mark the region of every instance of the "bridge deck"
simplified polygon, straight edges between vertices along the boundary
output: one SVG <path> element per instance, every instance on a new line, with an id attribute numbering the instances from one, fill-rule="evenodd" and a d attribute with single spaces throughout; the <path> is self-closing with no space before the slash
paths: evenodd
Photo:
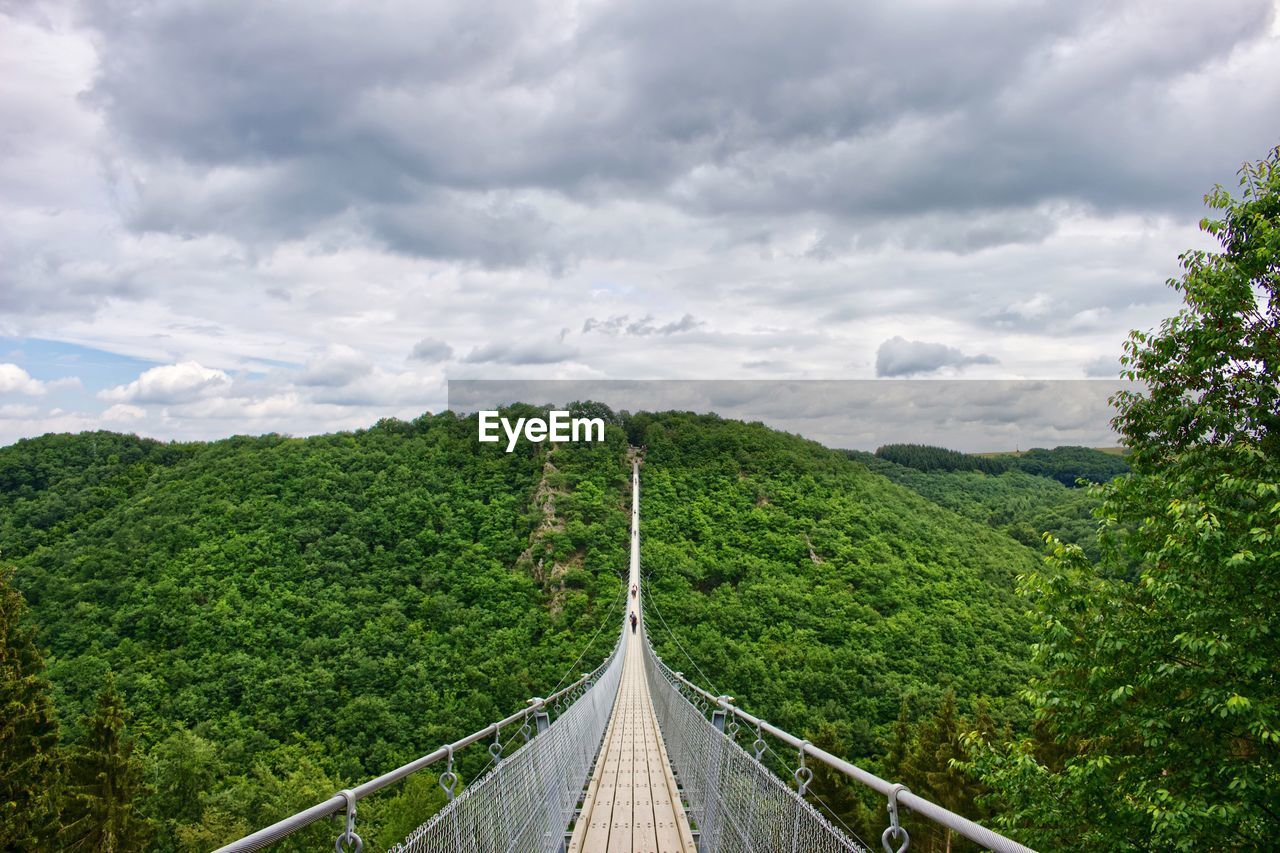
<path id="1" fill-rule="evenodd" d="M 663 853 L 696 850 L 656 722 L 643 669 L 642 652 L 639 641 L 628 646 L 619 694 L 569 848 L 572 853 L 641 853 Z"/>
<path id="2" fill-rule="evenodd" d="M 680 800 L 653 709 L 643 663 L 642 637 L 638 632 L 629 638 L 618 696 L 569 847 L 570 853 L 696 853 L 690 826 Z M 633 471 L 633 498 L 631 564 L 631 585 L 639 591 L 638 474 Z M 632 611 L 639 613 L 639 597 L 630 598 Z"/>

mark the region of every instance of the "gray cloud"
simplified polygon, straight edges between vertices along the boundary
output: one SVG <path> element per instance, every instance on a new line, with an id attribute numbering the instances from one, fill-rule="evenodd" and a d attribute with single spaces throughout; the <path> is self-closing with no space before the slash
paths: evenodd
<path id="1" fill-rule="evenodd" d="M 877 377 L 903 377 L 934 372 L 945 367 L 961 367 L 973 364 L 995 364 L 997 359 L 985 354 L 969 356 L 956 348 L 937 343 L 906 340 L 898 335 L 883 342 L 877 350 L 875 368 Z"/>
<path id="2" fill-rule="evenodd" d="M 453 354 L 453 349 L 447 342 L 428 337 L 422 339 L 415 343 L 409 357 L 411 360 L 429 362 L 440 362 L 451 358 Z"/>
<path id="3" fill-rule="evenodd" d="M 1084 376 L 1092 378 L 1104 378 L 1113 379 L 1120 376 L 1121 366 L 1117 358 L 1110 356 L 1099 356 L 1086 362 L 1083 368 Z"/>
<path id="4" fill-rule="evenodd" d="M 1195 231 L 1202 193 L 1272 146 L 1280 94 L 1280 37 L 1271 0 L 1187 0 L 937 4 L 916 0 L 879 7 L 831 0 L 563 4 L 501 0 L 388 0 L 377 4 L 188 0 L 41 0 L 0 5 L 0 113 L 6 143 L 0 149 L 0 337 L 65 343 L 172 369 L 191 362 L 231 378 L 196 391 L 129 374 L 87 374 L 82 395 L 51 387 L 31 419 L 10 419 L 0 438 L 46 429 L 93 429 L 107 409 L 147 434 L 183 437 L 269 429 L 298 432 L 344 429 L 441 405 L 445 372 L 665 377 L 875 375 L 878 343 L 906 330 L 920 341 L 981 341 L 954 352 L 943 344 L 890 346 L 888 370 L 943 375 L 1060 377 L 1098 370 L 1131 328 L 1153 329 L 1178 303 L 1166 286 L 1180 252 L 1212 245 Z M 423 342 L 422 318 L 448 318 L 436 341 Z M 42 381 L 46 365 L 5 357 Z"/>
<path id="5" fill-rule="evenodd" d="M 1184 2 L 1143 8 L 1141 28 L 1125 4 L 970 4 L 889 11 L 827 0 L 764 4 L 606 3 L 576 10 L 545 2 L 514 16 L 502 2 L 328 6 L 236 0 L 220 4 L 92 3 L 85 10 L 104 58 L 89 96 L 137 162 L 137 203 L 131 222 L 139 229 L 295 235 L 340 223 L 368 231 L 396 251 L 500 265 L 521 264 L 551 252 L 554 264 L 592 250 L 551 220 L 547 203 L 523 204 L 513 193 L 539 190 L 591 204 L 617 195 L 675 206 L 696 216 L 819 213 L 860 227 L 927 212 L 952 219 L 909 231 L 906 243 L 958 251 L 1042 238 L 1054 222 L 1034 213 L 1035 205 L 1059 199 L 1109 210 L 1190 210 L 1206 187 L 1270 142 L 1280 82 L 1257 80 L 1253 91 L 1217 98 L 1175 88 L 1191 72 L 1215 66 L 1263 36 L 1274 7 L 1266 0 L 1234 0 L 1229 10 Z M 1244 144 L 1224 146 L 1214 117 L 1231 118 Z"/>
<path id="6" fill-rule="evenodd" d="M 577 355 L 577 350 L 559 341 L 542 343 L 519 343 L 497 342 L 474 348 L 463 360 L 471 364 L 528 365 L 544 365 L 566 361 Z"/>
<path id="7" fill-rule="evenodd" d="M 348 346 L 336 345 L 328 348 L 324 353 L 312 360 L 298 378 L 298 383 L 305 386 L 314 386 L 332 388 L 341 388 L 371 373 L 374 367 L 368 357 Z"/>
<path id="8" fill-rule="evenodd" d="M 703 321 L 697 320 L 693 315 L 686 313 L 680 319 L 663 324 L 656 324 L 652 315 L 646 315 L 632 322 L 629 315 L 616 315 L 603 320 L 588 318 L 582 326 L 582 333 L 597 332 L 613 335 L 623 335 L 640 337 L 655 336 L 667 336 L 678 333 L 691 331 L 707 324 Z"/>

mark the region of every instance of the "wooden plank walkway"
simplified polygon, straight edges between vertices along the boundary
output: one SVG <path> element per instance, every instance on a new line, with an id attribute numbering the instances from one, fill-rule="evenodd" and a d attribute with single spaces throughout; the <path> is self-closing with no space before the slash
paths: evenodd
<path id="1" fill-rule="evenodd" d="M 695 853 L 695 846 L 653 710 L 643 662 L 643 622 L 638 631 L 629 635 L 620 688 L 596 765 L 568 849 L 572 853 Z M 630 598 L 630 612 L 639 613 L 640 597 L 638 522 L 639 518 L 638 469 L 633 468 L 633 504 L 630 584 L 638 593 Z"/>

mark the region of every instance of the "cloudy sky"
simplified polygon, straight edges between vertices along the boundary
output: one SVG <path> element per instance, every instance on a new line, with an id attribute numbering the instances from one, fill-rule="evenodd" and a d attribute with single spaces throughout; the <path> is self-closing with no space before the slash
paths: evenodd
<path id="1" fill-rule="evenodd" d="M 0 443 L 43 432 L 105 427 L 170 438 L 345 429 L 444 407 L 447 379 L 1111 378 L 1127 330 L 1154 327 L 1178 305 L 1167 285 L 1182 250 L 1207 244 L 1197 230 L 1204 193 L 1280 141 L 1280 29 L 1274 0 L 1107 2 L 737 2 L 580 0 L 576 2 L 256 0 L 0 0 Z"/>

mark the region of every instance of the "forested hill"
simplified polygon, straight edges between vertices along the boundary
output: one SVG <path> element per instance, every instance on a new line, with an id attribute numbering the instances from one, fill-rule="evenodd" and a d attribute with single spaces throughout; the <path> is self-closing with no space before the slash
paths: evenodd
<path id="1" fill-rule="evenodd" d="M 829 749 L 912 785 L 913 789 L 970 815 L 979 815 L 978 788 L 948 767 L 949 758 L 959 758 L 959 732 L 1024 722 L 1022 708 L 1012 697 L 1027 684 L 1031 624 L 1015 591 L 1015 576 L 1037 566 L 1037 553 L 983 523 L 970 520 L 880 476 L 844 453 L 762 427 L 708 416 L 670 415 L 632 425 L 632 439 L 647 446 L 643 472 L 642 563 L 651 580 L 649 631 L 665 660 L 713 689 L 735 696 L 742 706 Z M 818 790 L 846 822 L 873 840 L 883 807 L 827 776 L 818 779 Z M 925 826 L 919 826 L 911 846 L 931 844 Z"/>
<path id="2" fill-rule="evenodd" d="M 207 849 L 500 718 L 556 685 L 603 620 L 617 617 L 627 542 L 627 445 L 644 445 L 643 560 L 664 625 L 649 628 L 666 659 L 778 723 L 892 775 L 945 771 L 947 755 L 929 747 L 927 726 L 953 697 L 960 717 L 1017 719 L 1013 694 L 1027 682 L 1029 626 L 1013 593 L 1014 576 L 1036 565 L 1036 553 L 996 530 L 932 503 L 834 450 L 762 426 L 682 413 L 611 415 L 605 444 L 519 445 L 512 455 L 476 441 L 476 421 L 443 414 L 314 438 L 240 437 L 210 443 L 164 444 L 107 433 L 47 436 L 0 449 L 0 548 L 30 606 L 66 745 L 79 745 L 109 673 L 126 709 L 125 737 L 137 742 L 135 801 L 151 849 Z M 428 780 L 361 804 L 361 821 L 375 850 L 413 826 L 437 795 Z M 297 849 L 332 841 L 323 825 L 294 841 Z M 599 661 L 614 637 L 606 630 L 585 658 Z M 840 814 L 856 823 L 862 806 L 850 800 Z M 818 780 L 828 799 L 851 796 Z"/>
<path id="3" fill-rule="evenodd" d="M 521 446 L 511 455 L 476 444 L 476 422 L 444 414 L 406 422 L 386 421 L 366 431 L 309 438 L 239 437 L 206 444 L 168 445 L 106 433 L 41 437 L 0 449 L 0 547 L 30 605 L 67 744 L 84 740 L 82 717 L 92 710 L 109 671 L 124 701 L 142 762 L 138 808 L 151 820 L 152 848 L 206 850 L 501 718 L 556 685 L 604 618 L 620 618 L 621 570 L 626 567 L 628 482 L 625 435 L 613 426 L 604 445 Z M 385 799 L 361 805 L 362 823 L 375 843 L 416 825 L 417 815 L 393 814 Z M 605 631 L 583 660 L 599 661 L 614 641 Z M 297 849 L 333 844 L 323 825 Z"/>
<path id="4" fill-rule="evenodd" d="M 1079 545 L 1090 558 L 1096 558 L 1099 552 L 1097 537 L 1098 522 L 1093 514 L 1101 501 L 1091 490 L 1064 485 L 1058 477 L 1037 475 L 1016 469 L 995 473 L 966 469 L 925 471 L 899 464 L 875 454 L 846 450 L 846 454 L 875 472 L 958 514 L 1000 530 L 1021 543 L 1037 550 L 1044 549 L 1043 535 L 1047 532 L 1065 542 Z"/>

